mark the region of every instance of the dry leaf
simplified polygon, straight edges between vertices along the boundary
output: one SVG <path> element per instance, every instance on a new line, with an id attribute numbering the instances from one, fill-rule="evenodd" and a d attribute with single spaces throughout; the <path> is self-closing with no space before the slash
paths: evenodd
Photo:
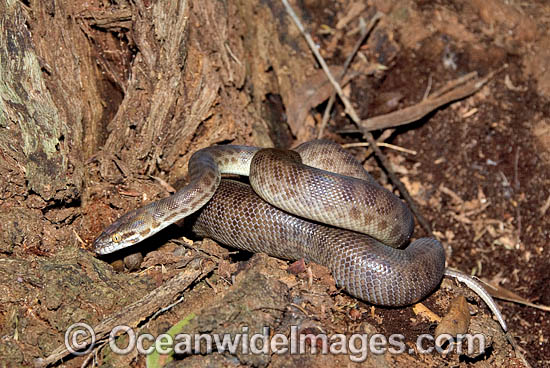
<path id="1" fill-rule="evenodd" d="M 300 273 L 305 272 L 306 268 L 305 260 L 302 258 L 299 260 L 294 262 L 288 266 L 287 271 L 292 274 L 296 275 Z"/>
<path id="2" fill-rule="evenodd" d="M 461 295 L 453 299 L 448 313 L 442 318 L 441 323 L 437 327 L 435 331 L 436 338 L 443 334 L 448 334 L 452 336 L 457 336 L 457 334 L 465 334 L 468 330 L 470 319 L 470 315 L 467 302 L 464 296 Z"/>

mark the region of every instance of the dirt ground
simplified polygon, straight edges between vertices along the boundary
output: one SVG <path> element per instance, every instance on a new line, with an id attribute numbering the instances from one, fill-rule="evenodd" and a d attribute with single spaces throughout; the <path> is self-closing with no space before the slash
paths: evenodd
<path id="1" fill-rule="evenodd" d="M 463 98 L 449 100 L 408 124 L 397 123 L 371 133 L 386 146 L 380 147 L 438 238 L 446 247 L 448 265 L 503 289 L 490 292 L 508 300 L 497 300 L 510 330 L 507 338 L 484 303 L 471 291 L 449 279 L 418 305 L 401 308 L 382 308 L 359 301 L 336 287 L 330 273 L 322 266 L 289 262 L 234 250 L 192 235 L 187 222 L 170 228 L 129 250 L 98 259 L 91 251 L 91 242 L 107 225 L 129 210 L 165 196 L 185 184 L 188 158 L 197 150 L 217 143 L 288 147 L 322 136 L 343 144 L 364 143 L 364 129 L 354 124 L 337 98 L 326 125 L 321 122 L 333 89 L 281 2 L 146 1 L 0 2 L 0 82 L 0 174 L 4 179 L 0 186 L 0 360 L 4 366 L 32 366 L 45 361 L 55 366 L 159 366 L 268 367 L 353 365 L 358 356 L 364 366 L 550 367 L 549 281 L 550 197 L 550 4 L 545 1 L 491 0 L 384 1 L 380 0 L 291 1 L 333 73 L 339 75 L 349 54 L 355 55 L 343 80 L 344 92 L 362 119 L 390 114 L 424 102 L 449 83 L 473 72 L 488 80 Z M 407 350 L 404 354 L 313 354 L 297 354 L 208 352 L 204 342 L 197 351 L 159 359 L 156 363 L 134 349 L 127 355 L 116 355 L 102 337 L 92 353 L 76 357 L 63 353 L 64 332 L 77 321 L 102 328 L 121 323 L 155 336 L 169 331 L 176 332 L 192 334 L 259 333 L 269 325 L 268 335 L 289 335 L 294 327 L 301 333 L 403 335 Z M 487 349 L 468 353 L 421 354 L 414 343 L 420 334 L 432 334 L 461 294 L 466 297 L 465 307 L 469 333 L 484 333 Z M 397 192 L 379 161 L 365 144 L 349 149 L 384 186 Z M 352 52 L 366 24 L 374 17 L 381 16 L 356 53 Z M 414 238 L 428 235 L 417 222 Z M 321 341 L 308 340 L 306 346 L 322 348 Z M 169 283 L 179 274 L 182 281 Z"/>

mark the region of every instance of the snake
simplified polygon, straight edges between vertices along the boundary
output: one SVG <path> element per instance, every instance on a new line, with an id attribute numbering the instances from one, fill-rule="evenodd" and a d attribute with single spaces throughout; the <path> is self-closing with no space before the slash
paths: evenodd
<path id="1" fill-rule="evenodd" d="M 440 242 L 433 238 L 422 238 L 410 242 L 415 220 L 406 204 L 389 190 L 378 184 L 353 155 L 337 143 L 327 140 L 314 140 L 302 144 L 292 150 L 230 145 L 222 145 L 203 148 L 192 155 L 188 164 L 188 184 L 172 195 L 126 213 L 104 230 L 93 243 L 94 251 L 101 256 L 138 243 L 172 224 L 197 212 L 192 229 L 197 235 L 210 238 L 232 247 L 289 260 L 303 259 L 325 266 L 331 271 L 337 285 L 353 296 L 373 304 L 387 306 L 402 306 L 414 303 L 428 296 L 440 283 L 445 271 L 445 252 Z M 250 185 L 234 180 L 222 179 L 222 174 L 235 174 L 249 177 Z"/>

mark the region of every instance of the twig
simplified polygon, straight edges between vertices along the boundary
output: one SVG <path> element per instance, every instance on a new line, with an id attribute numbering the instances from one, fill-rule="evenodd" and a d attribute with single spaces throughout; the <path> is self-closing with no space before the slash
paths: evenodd
<path id="1" fill-rule="evenodd" d="M 520 146 L 518 146 L 518 147 L 515 154 L 514 163 L 514 178 L 513 180 L 514 190 L 517 191 L 520 189 L 520 185 L 518 173 L 518 169 L 520 152 Z"/>
<path id="2" fill-rule="evenodd" d="M 541 215 L 545 215 L 545 214 L 549 207 L 550 209 L 550 194 L 544 203 L 539 210 L 539 212 Z"/>
<path id="3" fill-rule="evenodd" d="M 423 99 L 422 99 L 423 101 L 427 99 L 430 95 L 431 90 L 432 86 L 433 79 L 431 73 L 428 78 L 428 84 L 424 93 Z"/>
<path id="4" fill-rule="evenodd" d="M 393 129 L 389 128 L 389 129 L 384 130 L 381 135 L 377 138 L 376 142 L 379 143 L 385 142 L 386 138 L 387 139 L 394 133 L 395 129 Z M 373 150 L 369 148 L 366 153 L 365 156 L 367 159 L 372 153 L 373 155 Z"/>
<path id="5" fill-rule="evenodd" d="M 475 81 L 467 84 L 461 87 L 451 91 L 438 97 L 430 97 L 417 104 L 386 114 L 367 119 L 362 122 L 358 125 L 368 131 L 384 129 L 390 127 L 394 127 L 407 124 L 420 119 L 439 107 L 456 100 L 461 99 L 477 91 L 476 83 Z"/>
<path id="6" fill-rule="evenodd" d="M 345 108 L 345 112 L 351 117 L 353 121 L 361 121 L 348 99 L 344 95 L 343 90 L 330 71 L 329 68 L 324 59 L 320 54 L 313 40 L 308 32 L 306 31 L 301 22 L 289 4 L 287 0 L 281 0 L 285 6 L 287 11 L 306 40 L 309 46 L 326 75 L 330 82 L 336 90 L 341 99 L 344 104 Z"/>
<path id="7" fill-rule="evenodd" d="M 428 97 L 433 98 L 434 98 L 438 97 L 451 90 L 454 89 L 472 79 L 474 79 L 478 77 L 477 72 L 471 72 L 467 74 L 453 80 L 446 82 L 444 86 L 435 91 L 435 92 Z"/>
<path id="8" fill-rule="evenodd" d="M 311 317 L 309 313 L 302 307 L 294 303 L 290 303 L 289 305 L 297 309 L 302 312 L 305 316 L 310 317 Z"/>
<path id="9" fill-rule="evenodd" d="M 538 304 L 533 303 L 521 297 L 507 289 L 484 281 L 480 280 L 484 285 L 488 292 L 490 292 L 493 297 L 494 298 L 507 301 L 521 305 L 523 305 L 544 311 L 546 312 L 550 312 L 550 306 Z"/>
<path id="10" fill-rule="evenodd" d="M 522 202 L 519 202 L 515 209 L 516 211 L 516 220 L 517 224 L 516 237 L 517 237 L 516 242 L 516 247 L 519 247 L 521 243 L 522 223 L 522 219 L 520 209 L 520 203 Z"/>
<path id="11" fill-rule="evenodd" d="M 205 279 L 205 281 L 213 290 L 216 295 L 218 292 L 216 287 L 207 279 Z"/>
<path id="12" fill-rule="evenodd" d="M 380 148 L 380 146 L 396 150 L 397 151 L 404 152 L 409 154 L 416 155 L 417 153 L 416 151 L 408 149 L 398 146 L 384 142 L 378 142 L 377 140 L 377 144 Z M 343 144 L 342 147 L 345 148 L 358 147 L 362 147 L 369 146 L 369 143 L 363 142 L 357 142 L 359 143 L 355 143 Z"/>
<path id="13" fill-rule="evenodd" d="M 417 104 L 386 114 L 364 120 L 358 124 L 362 128 L 367 131 L 377 130 L 404 125 L 418 120 L 440 107 L 451 102 L 464 98 L 476 92 L 493 77 L 493 75 L 505 68 L 505 66 L 498 70 L 490 73 L 484 78 L 480 80 L 476 79 L 464 84 L 465 81 L 477 76 L 477 72 L 473 72 L 449 82 L 445 86 Z"/>
<path id="14" fill-rule="evenodd" d="M 340 81 L 345 75 L 350 65 L 361 46 L 369 36 L 372 30 L 379 20 L 384 14 L 378 11 L 371 19 L 368 24 L 361 33 L 361 36 L 354 46 L 354 48 L 347 58 L 343 65 L 343 69 L 339 78 Z M 322 121 L 319 130 L 317 138 L 319 139 L 323 137 L 324 131 L 330 117 L 330 113 L 336 98 L 336 94 L 337 93 L 333 92 L 330 97 L 324 112 Z"/>
<path id="15" fill-rule="evenodd" d="M 180 298 L 173 303 L 156 311 L 153 315 L 149 320 L 150 321 L 154 320 L 156 317 L 165 312 L 171 309 L 183 301 L 185 297 L 182 295 Z"/>
<path id="16" fill-rule="evenodd" d="M 86 246 L 86 244 L 79 235 L 76 231 L 76 230 L 73 229 L 74 234 L 76 238 L 82 245 Z"/>
<path id="17" fill-rule="evenodd" d="M 93 358 L 94 360 L 96 355 L 95 352 L 94 350 L 94 352 L 89 354 L 88 356 L 81 365 L 81 368 L 85 368 Z"/>
<path id="18" fill-rule="evenodd" d="M 305 29 L 297 16 L 289 4 L 287 0 L 281 0 L 289 14 L 304 37 L 309 46 L 337 93 L 345 107 L 345 112 L 359 128 L 361 126 L 361 120 L 350 102 L 344 94 L 342 89 L 331 73 L 324 59 L 320 54 L 317 47 L 309 34 Z M 371 133 L 366 129 L 362 129 L 362 133 L 387 173 L 391 181 L 398 189 L 408 204 L 411 210 L 415 215 L 420 224 L 431 237 L 432 235 L 431 228 L 428 223 L 421 214 L 412 198 L 404 186 L 394 173 L 388 161 L 381 151 Z"/>

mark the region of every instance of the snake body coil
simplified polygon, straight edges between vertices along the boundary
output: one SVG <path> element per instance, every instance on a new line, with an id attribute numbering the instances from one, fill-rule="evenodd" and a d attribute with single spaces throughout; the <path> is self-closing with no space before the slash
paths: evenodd
<path id="1" fill-rule="evenodd" d="M 95 251 L 99 254 L 110 253 L 138 242 L 202 208 L 194 226 L 194 231 L 234 247 L 292 260 L 303 258 L 327 266 L 332 272 L 337 284 L 354 296 L 378 305 L 400 306 L 413 303 L 429 294 L 441 282 L 445 269 L 445 256 L 443 248 L 437 240 L 429 238 L 418 239 L 404 249 L 396 249 L 408 241 L 412 232 L 413 220 L 409 210 L 401 200 L 375 182 L 355 159 L 338 145 L 328 141 L 313 141 L 300 145 L 294 152 L 241 146 L 218 146 L 206 148 L 194 154 L 189 163 L 190 184 L 172 196 L 149 204 L 126 214 L 106 229 L 94 242 Z M 241 183 L 221 179 L 221 173 L 249 175 L 252 187 Z"/>

